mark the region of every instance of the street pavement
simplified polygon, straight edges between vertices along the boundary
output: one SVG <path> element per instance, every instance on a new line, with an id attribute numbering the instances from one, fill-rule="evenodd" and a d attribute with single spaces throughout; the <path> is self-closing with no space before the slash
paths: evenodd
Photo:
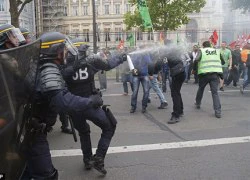
<path id="1" fill-rule="evenodd" d="M 77 144 L 73 140 L 73 136 L 61 133 L 60 128 L 60 121 L 57 122 L 52 133 L 49 134 L 50 147 L 53 158 L 53 162 L 59 173 L 59 179 L 66 180 L 104 179 L 107 180 L 250 180 L 250 110 L 249 106 L 250 92 L 246 92 L 242 95 L 238 89 L 230 87 L 225 88 L 225 92 L 220 92 L 220 96 L 222 107 L 222 118 L 218 119 L 214 117 L 211 93 L 208 86 L 205 90 L 200 111 L 194 108 L 194 102 L 195 97 L 198 86 L 191 83 L 185 84 L 181 90 L 184 104 L 184 116 L 179 123 L 171 125 L 166 123 L 171 118 L 172 106 L 172 99 L 169 91 L 165 94 L 169 105 L 166 109 L 160 110 L 156 108 L 160 105 L 159 99 L 151 89 L 151 103 L 148 104 L 147 113 L 143 114 L 141 112 L 142 86 L 138 96 L 137 111 L 133 114 L 129 114 L 131 96 L 122 96 L 123 91 L 122 84 L 118 83 L 113 80 L 108 80 L 108 90 L 103 93 L 104 104 L 110 104 L 113 113 L 118 121 L 117 129 L 112 141 L 110 150 L 105 159 L 105 165 L 108 172 L 105 177 L 101 176 L 97 171 L 93 170 L 88 171 L 84 170 L 80 148 L 79 137 Z M 96 148 L 101 133 L 100 129 L 90 122 L 91 128 L 91 135 L 93 148 Z"/>

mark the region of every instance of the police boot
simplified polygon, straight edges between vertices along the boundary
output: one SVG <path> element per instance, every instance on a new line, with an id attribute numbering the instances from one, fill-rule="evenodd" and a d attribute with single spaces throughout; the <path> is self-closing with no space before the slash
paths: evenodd
<path id="1" fill-rule="evenodd" d="M 62 125 L 61 130 L 62 132 L 68 134 L 73 134 L 72 129 L 68 127 L 63 127 Z"/>
<path id="2" fill-rule="evenodd" d="M 47 176 L 46 180 L 58 180 L 58 171 L 55 169 L 53 173 L 48 177 Z"/>
<path id="3" fill-rule="evenodd" d="M 96 155 L 94 155 L 93 160 L 94 160 L 93 167 L 98 171 L 104 175 L 108 174 L 107 173 L 107 172 L 104 168 L 104 158 L 102 157 L 100 157 Z"/>
<path id="4" fill-rule="evenodd" d="M 86 158 L 85 157 L 83 161 L 84 161 L 85 168 L 86 170 L 90 170 L 93 166 L 93 156 Z"/>

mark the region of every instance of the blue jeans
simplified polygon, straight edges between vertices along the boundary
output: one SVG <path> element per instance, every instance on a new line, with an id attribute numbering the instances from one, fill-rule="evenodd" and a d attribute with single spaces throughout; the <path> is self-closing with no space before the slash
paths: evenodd
<path id="1" fill-rule="evenodd" d="M 243 72 L 243 83 L 245 83 L 248 79 L 248 68 L 246 67 L 244 67 Z"/>
<path id="2" fill-rule="evenodd" d="M 161 102 L 162 103 L 167 102 L 160 88 L 159 87 L 157 79 L 158 75 L 156 74 L 154 74 L 153 77 L 152 81 L 151 79 L 150 82 L 151 86 L 158 96 Z"/>
<path id="3" fill-rule="evenodd" d="M 123 86 L 124 93 L 128 93 L 128 87 L 127 83 L 128 81 L 131 87 L 131 91 L 133 91 L 132 76 L 131 74 L 122 74 L 122 78 Z"/>
<path id="4" fill-rule="evenodd" d="M 131 105 L 133 109 L 136 109 L 137 105 L 137 97 L 139 89 L 140 81 L 141 83 L 143 88 L 143 92 L 142 107 L 147 107 L 147 104 L 149 96 L 149 80 L 148 76 L 133 76 L 133 93 L 131 99 Z"/>
<path id="5" fill-rule="evenodd" d="M 246 71 L 247 73 L 246 72 L 244 76 L 243 87 L 244 88 L 245 88 L 249 85 L 247 84 L 250 84 L 250 67 L 246 67 L 245 73 Z"/>
<path id="6" fill-rule="evenodd" d="M 188 63 L 185 67 L 185 81 L 188 81 L 189 79 L 188 80 L 189 74 L 190 63 Z"/>

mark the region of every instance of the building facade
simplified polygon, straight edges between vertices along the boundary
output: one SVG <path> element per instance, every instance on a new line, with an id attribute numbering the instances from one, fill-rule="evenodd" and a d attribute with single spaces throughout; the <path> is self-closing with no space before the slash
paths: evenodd
<path id="1" fill-rule="evenodd" d="M 27 3 L 23 10 L 21 14 L 19 19 L 20 27 L 26 28 L 33 34 L 35 34 L 35 17 L 34 2 L 32 2 L 28 4 Z M 1 24 L 5 24 L 7 23 L 11 24 L 11 20 L 9 10 L 9 0 L 0 0 L 0 26 Z"/>
<path id="2" fill-rule="evenodd" d="M 172 31 L 164 32 L 166 38 L 176 42 L 181 41 L 193 44 L 197 44 L 209 39 L 215 29 L 217 30 L 219 37 L 218 45 L 224 40 L 229 42 L 234 39 L 238 31 L 248 27 L 250 27 L 246 22 L 250 23 L 250 16 L 246 18 L 241 17 L 237 11 L 232 11 L 228 0 L 207 0 L 205 7 L 201 9 L 200 13 L 193 13 L 188 15 L 191 20 L 190 20 L 189 24 L 181 26 L 177 31 Z M 92 0 L 37 0 L 38 4 L 36 6 L 39 12 L 36 16 L 40 18 L 38 28 L 39 29 L 38 34 L 48 31 L 56 30 L 66 34 L 72 37 L 81 37 L 88 43 L 92 43 L 93 39 Z M 96 7 L 97 37 L 99 47 L 111 46 L 115 46 L 119 44 L 120 40 L 126 40 L 126 39 L 130 32 L 126 32 L 126 27 L 124 23 L 124 14 L 129 11 L 133 11 L 135 7 L 132 7 L 128 0 L 95 0 Z M 131 32 L 134 34 L 136 45 L 139 45 L 149 43 L 155 43 L 159 41 L 160 35 L 161 32 L 141 32 L 134 27 Z M 245 19 L 245 22 L 241 23 L 242 19 Z"/>

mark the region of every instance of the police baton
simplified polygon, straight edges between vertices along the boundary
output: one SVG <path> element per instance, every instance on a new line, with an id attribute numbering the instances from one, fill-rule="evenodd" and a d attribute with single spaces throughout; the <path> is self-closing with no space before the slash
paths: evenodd
<path id="1" fill-rule="evenodd" d="M 75 142 L 77 142 L 77 138 L 75 130 L 74 125 L 72 121 L 72 119 L 68 114 L 67 117 L 68 115 L 68 120 L 69 120 L 72 131 L 73 137 Z"/>

